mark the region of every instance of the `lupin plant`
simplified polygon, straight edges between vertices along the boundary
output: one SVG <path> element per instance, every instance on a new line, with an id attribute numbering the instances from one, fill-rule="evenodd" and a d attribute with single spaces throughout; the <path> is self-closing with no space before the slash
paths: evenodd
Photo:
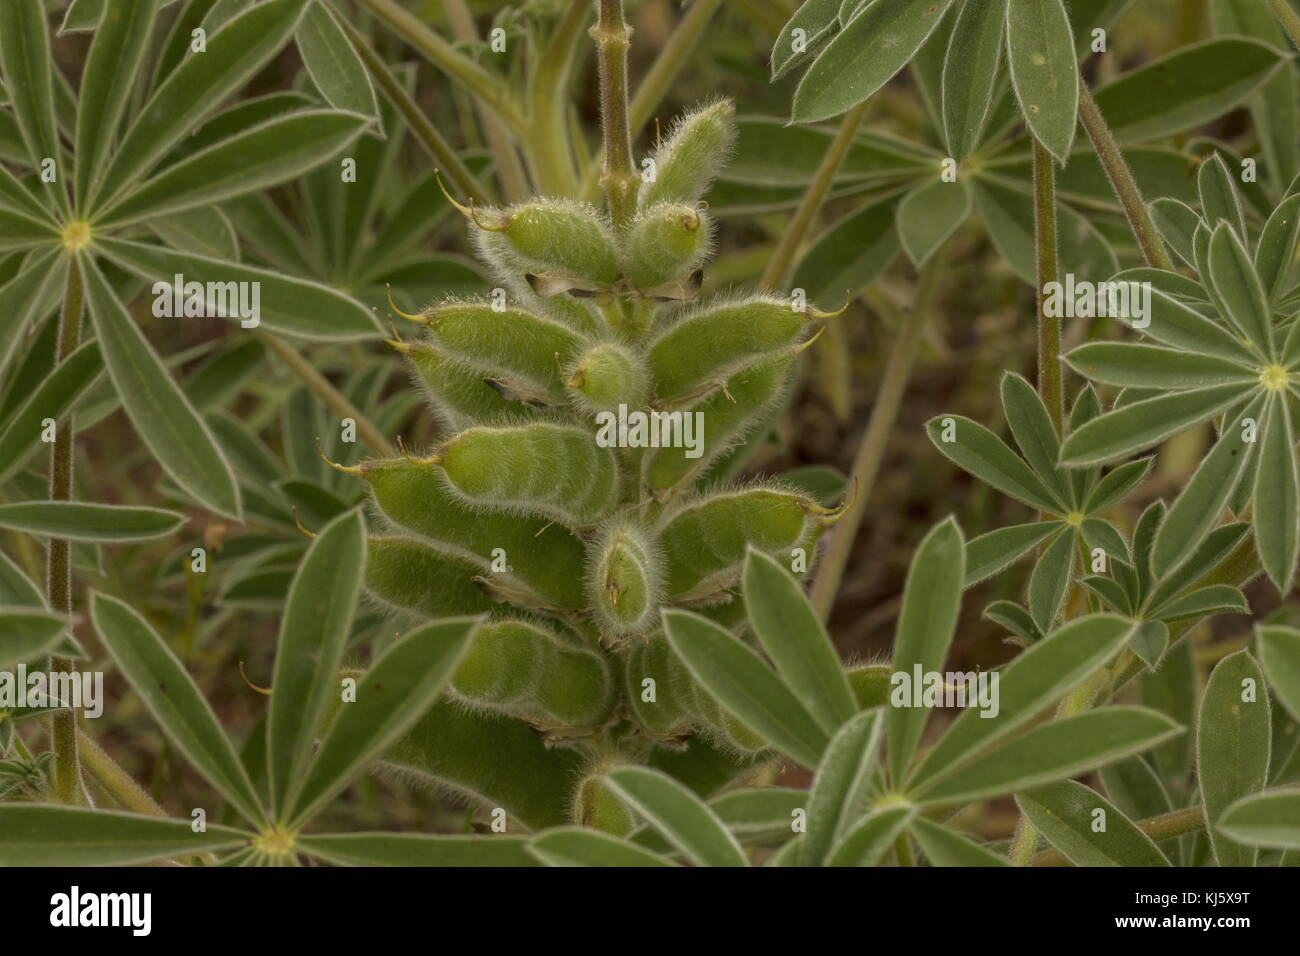
<path id="1" fill-rule="evenodd" d="M 442 24 L 395 0 L 4 0 L 0 5 L 0 300 L 16 303 L 0 343 L 0 864 L 679 866 L 1282 866 L 1300 855 L 1300 628 L 1291 600 L 1300 544 L 1295 422 L 1299 392 L 1300 109 L 1292 61 L 1300 20 L 1290 0 L 1185 4 L 1172 42 L 1144 2 L 1073 0 L 693 0 L 638 85 L 630 74 L 631 19 L 676 11 L 666 0 L 536 0 L 493 7 L 445 0 Z M 142 709 L 167 738 L 147 790 L 94 741 L 90 694 L 102 666 L 144 707 L 113 707 L 113 731 L 135 738 Z M 785 470 L 802 440 L 838 441 L 820 400 L 851 424 L 854 379 L 876 393 L 847 477 L 829 466 Z M 696 102 L 635 151 L 682 71 L 730 95 Z M 86 682 L 13 703 L 8 675 L 47 660 L 52 681 L 80 660 Z M 587 32 L 595 43 L 600 143 L 570 98 Z M 52 8 L 62 34 L 92 34 L 78 84 L 55 69 Z M 148 322 L 150 290 L 155 318 L 229 318 L 229 335 L 182 334 Z M 907 390 L 917 365 L 947 363 L 970 388 Z M 755 37 L 770 48 L 771 89 L 748 82 Z M 232 313 L 224 283 L 261 290 L 257 313 Z M 1035 373 L 1026 357 L 1027 283 L 1035 289 Z M 877 552 L 886 534 L 916 547 L 903 561 Z M 979 306 L 974 332 L 937 322 Z M 897 336 L 880 362 L 862 336 Z M 884 638 L 864 655 L 857 618 Z M 127 437 L 120 468 L 99 450 Z"/>

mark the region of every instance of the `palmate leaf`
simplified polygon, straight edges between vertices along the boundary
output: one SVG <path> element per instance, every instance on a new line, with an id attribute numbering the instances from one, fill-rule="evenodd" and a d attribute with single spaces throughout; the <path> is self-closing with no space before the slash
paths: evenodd
<path id="1" fill-rule="evenodd" d="M 1278 847 L 1300 851 L 1300 791 L 1287 790 L 1260 793 L 1245 797 L 1226 808 L 1218 821 L 1217 832 L 1238 843 L 1256 847 Z"/>
<path id="2" fill-rule="evenodd" d="M 1295 575 L 1300 541 L 1300 487 L 1297 483 L 1296 444 L 1287 395 L 1280 393 L 1272 399 L 1266 412 L 1253 493 L 1254 511 L 1252 521 L 1258 554 L 1266 573 L 1284 597 L 1289 595 Z"/>
<path id="3" fill-rule="evenodd" d="M 680 610 L 665 610 L 663 616 L 667 638 L 674 651 L 705 690 L 746 727 L 792 758 L 810 768 L 816 766 L 829 740 L 829 735 L 789 688 L 754 651 L 725 629 L 698 614 Z"/>
<path id="4" fill-rule="evenodd" d="M 205 424 L 168 373 L 91 258 L 79 255 L 77 261 L 82 269 L 90 315 L 109 375 L 128 415 L 145 445 L 176 482 L 200 503 L 220 514 L 237 518 L 240 514 L 240 495 L 233 474 Z"/>
<path id="5" fill-rule="evenodd" d="M 0 311 L 0 372 L 4 371 L 28 327 L 35 318 L 53 309 L 65 277 L 67 259 L 57 247 L 32 252 L 26 256 L 21 271 L 8 282 L 0 287 L 0 300 L 13 306 Z"/>
<path id="6" fill-rule="evenodd" d="M 50 373 L 0 428 L 0 447 L 5 451 L 6 461 L 0 465 L 0 482 L 5 482 L 24 467 L 33 453 L 44 444 L 41 439 L 47 417 L 59 421 L 70 411 L 89 388 L 99 381 L 103 366 L 98 343 L 92 340 L 81 345 Z"/>
<path id="7" fill-rule="evenodd" d="M 1183 731 L 1174 721 L 1154 711 L 1137 707 L 1110 707 L 1067 717 L 1037 727 L 952 774 L 929 780 L 908 794 L 926 804 L 955 804 L 1025 790 L 1084 772 L 1149 749 Z"/>
<path id="8" fill-rule="evenodd" d="M 0 866 L 117 866 L 192 855 L 237 847 L 251 839 L 252 833 L 209 823 L 204 832 L 195 833 L 189 821 L 95 809 L 34 804 L 0 804 Z"/>
<path id="9" fill-rule="evenodd" d="M 808 69 L 796 90 L 793 106 L 793 120 L 801 123 L 818 121 L 838 115 L 870 97 L 908 62 L 942 20 L 953 0 L 877 0 L 844 26 Z"/>
<path id="10" fill-rule="evenodd" d="M 1207 419 L 1248 396 L 1255 387 L 1250 384 L 1229 383 L 1165 394 L 1120 407 L 1090 421 L 1070 434 L 1062 446 L 1062 464 L 1072 467 L 1104 463 L 1148 448 L 1196 423 Z"/>
<path id="11" fill-rule="evenodd" d="M 336 518 L 317 535 L 295 574 L 289 590 L 277 648 L 267 727 L 267 760 L 272 809 L 277 818 L 283 818 L 307 768 L 313 737 L 332 695 L 338 693 L 337 672 L 358 599 L 366 563 L 365 532 L 360 512 L 352 511 Z"/>
<path id="12" fill-rule="evenodd" d="M 1061 532 L 1067 526 L 1061 521 L 1043 521 L 1004 527 L 972 539 L 966 545 L 966 573 L 964 587 L 969 587 L 1003 570 L 1032 551 L 1049 538 Z"/>
<path id="13" fill-rule="evenodd" d="M 965 548 L 961 530 L 951 516 L 933 528 L 920 543 L 908 570 L 897 627 L 892 664 L 895 672 L 910 674 L 917 669 L 924 673 L 940 670 L 954 635 L 960 609 L 961 592 L 965 574 Z M 904 780 L 925 726 L 928 711 L 920 707 L 891 707 L 887 714 L 886 726 L 889 776 L 896 786 Z"/>
<path id="14" fill-rule="evenodd" d="M 215 32 L 209 30 L 205 53 L 189 55 L 165 78 L 130 126 L 100 182 L 105 186 L 88 196 L 83 215 L 97 211 L 130 188 L 215 107 L 247 82 L 291 36 L 305 8 L 306 0 L 269 0 L 244 10 Z"/>
<path id="15" fill-rule="evenodd" d="M 894 220 L 902 194 L 895 192 L 866 204 L 835 222 L 813 242 L 796 267 L 793 286 L 805 289 L 810 301 L 827 301 L 846 292 L 855 293 L 871 283 L 892 264 L 902 246 Z"/>
<path id="16" fill-rule="evenodd" d="M 882 728 L 880 709 L 873 709 L 859 714 L 843 726 L 831 740 L 815 773 L 813 786 L 807 800 L 807 831 L 801 846 L 801 864 L 809 866 L 820 866 L 835 844 L 865 811 L 873 781 Z"/>
<path id="17" fill-rule="evenodd" d="M 1260 626 L 1257 631 L 1260 663 L 1277 698 L 1295 719 L 1300 719 L 1300 631 L 1293 628 L 1280 626 Z"/>
<path id="18" fill-rule="evenodd" d="M 1092 342 L 1077 347 L 1066 356 L 1066 361 L 1074 370 L 1096 382 L 1127 388 L 1182 389 L 1232 383 L 1251 385 L 1258 382 L 1258 371 L 1233 360 L 1196 354 L 1155 345 L 1121 342 Z"/>
<path id="19" fill-rule="evenodd" d="M 941 108 L 945 138 L 951 154 L 960 164 L 974 151 L 979 142 L 993 99 L 1002 51 L 1007 6 L 1003 3 L 964 3 L 959 8 L 944 59 L 941 81 Z"/>
<path id="20" fill-rule="evenodd" d="M 1066 531 L 1058 536 L 1046 549 L 1034 567 L 1028 586 L 1028 606 L 1032 617 L 1039 630 L 1045 632 L 1051 629 L 1058 615 L 1073 575 L 1074 562 L 1079 539 L 1077 531 Z"/>
<path id="21" fill-rule="evenodd" d="M 771 57 L 771 80 L 774 82 L 818 52 L 822 46 L 840 27 L 838 17 L 841 0 L 808 0 L 801 4 L 782 29 L 773 45 Z M 803 51 L 798 50 L 795 42 L 796 30 L 803 30 Z"/>
<path id="22" fill-rule="evenodd" d="M 951 184 L 937 179 L 909 191 L 897 208 L 896 223 L 902 247 L 915 266 L 921 266 L 969 216 L 972 208 L 970 189 L 963 180 Z"/>
<path id="23" fill-rule="evenodd" d="M 634 811 L 656 829 L 687 859 L 699 866 L 748 866 L 747 861 L 738 843 L 712 810 L 681 783 L 658 771 L 640 767 L 624 767 L 607 772 L 605 779 L 610 789 Z"/>
<path id="24" fill-rule="evenodd" d="M 53 68 L 44 6 L 41 0 L 13 0 L 0 5 L 0 70 L 10 97 L 12 109 L 31 169 L 40 169 L 43 160 L 50 158 L 60 164 L 62 157 L 54 116 Z M 60 185 L 48 191 L 45 199 L 50 208 L 57 207 L 66 214 L 70 208 L 66 190 Z M 61 175 L 57 182 L 64 182 Z"/>
<path id="25" fill-rule="evenodd" d="M 999 867 L 1010 866 L 1009 861 L 991 850 L 960 834 L 923 817 L 915 817 L 908 826 L 909 832 L 913 836 L 932 865 L 942 867 Z"/>
<path id="26" fill-rule="evenodd" d="M 125 79 L 135 77 L 145 54 L 159 5 L 158 0 L 104 0 L 102 14 L 91 45 L 80 85 L 77 110 L 75 190 L 78 205 L 83 205 L 100 175 L 131 91 L 131 83 Z"/>
<path id="27" fill-rule="evenodd" d="M 1226 222 L 1242 240 L 1246 237 L 1245 220 L 1240 199 L 1229 171 L 1221 153 L 1215 152 L 1210 158 L 1203 161 L 1197 172 L 1197 188 L 1204 222 L 1214 229 L 1222 222 Z"/>
<path id="28" fill-rule="evenodd" d="M 186 519 L 181 513 L 150 507 L 109 505 L 52 500 L 0 505 L 0 527 L 21 531 L 30 534 L 79 541 L 126 541 L 145 540 L 165 536 L 179 529 Z"/>
<path id="29" fill-rule="evenodd" d="M 62 641 L 69 623 L 67 618 L 39 607 L 9 607 L 0 602 L 0 667 L 8 668 L 15 664 L 30 660 L 54 650 Z"/>
<path id="30" fill-rule="evenodd" d="M 1044 787 L 1018 794 L 1016 800 L 1024 816 L 1052 845 L 1077 866 L 1171 866 L 1169 860 L 1150 838 L 1140 830 L 1117 808 L 1095 791 L 1073 780 L 1064 780 Z"/>
<path id="31" fill-rule="evenodd" d="M 1163 577 L 1189 556 L 1217 523 L 1249 462 L 1256 452 L 1256 443 L 1242 441 L 1242 431 L 1237 422 L 1226 423 L 1219 440 L 1184 487 L 1157 531 L 1151 553 L 1151 568 L 1156 577 Z M 1245 411 L 1243 418 L 1257 418 L 1263 405 L 1263 399 L 1256 399 Z"/>
<path id="32" fill-rule="evenodd" d="M 1257 858 L 1256 849 L 1235 842 L 1218 831 L 1219 818 L 1230 804 L 1263 789 L 1266 782 L 1271 750 L 1271 720 L 1268 694 L 1263 675 L 1250 653 L 1241 651 L 1222 659 L 1211 674 L 1202 699 L 1198 721 L 1196 758 L 1200 791 L 1206 815 L 1207 829 L 1216 859 L 1221 866 L 1253 866 Z"/>
<path id="33" fill-rule="evenodd" d="M 455 867 L 506 866 L 539 866 L 528 851 L 526 838 L 500 835 L 483 836 L 440 835 L 416 833 L 359 832 L 361 833 L 300 835 L 296 845 L 305 852 L 334 864 L 345 866 Z"/>
<path id="34" fill-rule="evenodd" d="M 477 621 L 466 619 L 439 621 L 406 634 L 373 664 L 356 688 L 356 701 L 345 704 L 329 727 L 301 785 L 293 797 L 288 817 L 296 824 L 304 821 L 334 796 L 425 713 L 448 681 L 467 649 Z"/>
<path id="35" fill-rule="evenodd" d="M 299 111 L 278 117 L 214 145 L 162 170 L 158 175 L 96 213 L 96 223 L 108 229 L 216 203 L 290 180 L 330 159 L 359 135 L 368 122 L 363 115 L 329 110 Z"/>
<path id="36" fill-rule="evenodd" d="M 657 867 L 674 866 L 673 861 L 628 841 L 600 831 L 573 827 L 549 830 L 533 839 L 527 846 L 527 851 L 547 866 L 622 867 Z"/>
<path id="37" fill-rule="evenodd" d="M 1023 652 L 999 672 L 998 714 L 987 718 L 976 708 L 968 708 L 961 713 L 926 757 L 908 784 L 909 792 L 959 770 L 990 746 L 1024 724 L 1119 652 L 1132 629 L 1132 622 L 1114 615 L 1097 614 L 1071 621 Z"/>
<path id="38" fill-rule="evenodd" d="M 1025 121 L 1038 141 L 1061 163 L 1067 161 L 1077 125 L 1078 72 L 1070 23 L 1061 0 L 1008 0 L 1006 19 L 1007 31 L 1007 59 L 1014 89 Z"/>
<path id="39" fill-rule="evenodd" d="M 1271 311 L 1266 293 L 1243 242 L 1229 224 L 1220 222 L 1214 229 L 1210 242 L 1208 284 L 1212 298 L 1221 315 L 1237 327 L 1248 340 L 1266 357 L 1276 360 Z"/>
<path id="40" fill-rule="evenodd" d="M 904 803 L 898 803 L 877 807 L 853 825 L 835 845 L 826 861 L 826 867 L 864 867 L 874 865 L 885 855 L 916 814 L 915 806 Z"/>
<path id="41" fill-rule="evenodd" d="M 329 104 L 337 109 L 361 114 L 378 121 L 379 110 L 369 73 L 329 9 L 322 2 L 312 2 L 297 29 L 295 39 L 305 67 L 313 82 Z"/>
<path id="42" fill-rule="evenodd" d="M 746 611 L 752 628 L 765 652 L 802 704 L 829 735 L 858 712 L 850 685 L 826 631 L 797 581 L 771 557 L 751 548 L 746 555 L 742 578 Z"/>
<path id="43" fill-rule="evenodd" d="M 169 282 L 172 275 L 181 274 L 189 282 L 212 283 L 243 282 L 260 284 L 260 322 L 269 329 L 291 336 L 315 340 L 348 340 L 379 336 L 381 331 L 374 314 L 355 299 L 320 283 L 238 263 L 117 238 L 96 239 L 97 248 L 110 260 L 148 280 Z M 239 316 L 231 315 L 232 320 L 239 321 Z"/>
<path id="44" fill-rule="evenodd" d="M 98 593 L 91 593 L 91 615 L 97 631 L 119 667 L 164 730 L 169 739 L 245 819 L 259 825 L 266 823 L 260 800 L 231 743 L 211 709 L 185 668 L 152 628 L 139 614 L 120 600 Z"/>
<path id="45" fill-rule="evenodd" d="M 1070 510 L 1066 501 L 1058 501 L 1031 469 L 996 435 L 981 424 L 960 415 L 941 415 L 931 419 L 926 425 L 931 441 L 938 450 L 960 467 L 998 491 L 1048 513 L 1064 515 Z M 945 432 L 952 435 L 953 441 L 945 440 Z"/>
<path id="46" fill-rule="evenodd" d="M 1242 37 L 1227 37 L 1186 45 L 1096 90 L 1095 98 L 1114 135 L 1122 142 L 1157 139 L 1197 127 L 1233 109 L 1251 95 L 1284 61 L 1282 52 L 1265 43 Z"/>

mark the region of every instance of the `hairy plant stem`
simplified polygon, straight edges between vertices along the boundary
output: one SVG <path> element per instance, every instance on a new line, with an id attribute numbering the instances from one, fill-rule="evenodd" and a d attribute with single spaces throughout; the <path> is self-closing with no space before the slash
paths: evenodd
<path id="1" fill-rule="evenodd" d="M 297 351 L 273 334 L 258 329 L 256 334 L 266 346 L 285 362 L 313 393 L 342 418 L 352 418 L 356 424 L 357 435 L 372 452 L 389 457 L 396 452 L 389 442 L 362 413 Z"/>
<path id="2" fill-rule="evenodd" d="M 162 817 L 167 815 L 165 810 L 91 738 L 83 731 L 78 731 L 78 737 L 82 762 L 87 772 L 102 786 L 105 791 L 125 809 L 139 813 Z"/>
<path id="3" fill-rule="evenodd" d="M 1174 265 L 1165 249 L 1131 172 L 1082 75 L 1079 76 L 1079 116 L 1092 143 L 1095 152 L 1122 206 L 1130 227 L 1149 266 L 1168 271 L 1174 271 Z"/>
<path id="4" fill-rule="evenodd" d="M 525 118 L 511 98 L 505 85 L 498 77 L 455 49 L 452 45 L 393 0 L 359 0 L 362 4 L 423 55 L 437 68 L 459 82 L 503 119 L 509 128 L 519 136 L 526 128 Z"/>
<path id="5" fill-rule="evenodd" d="M 828 148 L 806 191 L 794 216 L 779 241 L 759 282 L 760 288 L 773 289 L 780 287 L 793 267 L 795 258 L 812 223 L 823 203 L 865 117 L 871 100 L 867 99 L 844 115 L 837 135 Z"/>
<path id="6" fill-rule="evenodd" d="M 872 306 L 887 315 L 898 330 L 898 336 L 891 350 L 870 417 L 855 458 L 850 478 L 852 502 L 831 532 L 828 547 L 817 572 L 809 597 L 821 620 L 827 620 L 846 569 L 874 482 L 878 474 L 927 323 L 935 310 L 941 275 L 940 257 L 937 252 L 921 268 L 912 314 L 906 317 L 883 296 L 872 297 Z"/>
<path id="7" fill-rule="evenodd" d="M 1058 435 L 1064 437 L 1064 400 L 1061 359 L 1061 318 L 1048 315 L 1046 287 L 1059 279 L 1058 231 L 1053 157 L 1035 138 L 1033 144 L 1033 186 L 1034 192 L 1038 330 L 1038 390 Z"/>
<path id="8" fill-rule="evenodd" d="M 481 98 L 476 103 L 476 109 L 501 182 L 503 195 L 508 202 L 523 201 L 531 192 L 526 175 L 512 136 L 500 116 L 487 106 Z M 465 0 L 443 0 L 443 6 L 457 40 L 463 43 L 476 44 L 480 39 L 473 17 Z"/>
<path id="9" fill-rule="evenodd" d="M 1198 805 L 1188 808 L 1174 811 L 1135 822 L 1135 826 L 1157 843 L 1172 838 L 1199 831 L 1205 827 L 1205 819 L 1203 807 Z M 1057 850 L 1046 850 L 1033 856 L 1029 866 L 1059 866 L 1068 865 L 1069 861 Z"/>
<path id="10" fill-rule="evenodd" d="M 597 45 L 600 80 L 600 96 L 604 151 L 600 182 L 605 191 L 613 224 L 620 229 L 629 224 L 635 214 L 640 178 L 633 163 L 629 120 L 627 52 L 630 44 L 631 30 L 624 18 L 622 0 L 598 0 L 598 19 L 590 31 Z"/>
<path id="11" fill-rule="evenodd" d="M 64 803 L 82 805 L 87 802 L 81 778 L 78 744 L 77 712 L 70 707 L 54 711 L 50 719 L 50 735 L 53 752 L 53 782 L 56 798 Z M 68 254 L 65 293 L 59 321 L 55 366 L 61 365 L 79 344 L 85 300 L 80 261 L 76 253 Z M 50 501 L 71 501 L 74 466 L 74 431 L 73 416 L 71 410 L 57 429 L 51 452 L 49 495 Z M 46 584 L 48 604 L 52 610 L 70 616 L 72 611 L 72 593 L 70 541 L 51 537 L 48 548 Z M 51 673 L 76 671 L 75 661 L 51 655 L 49 666 Z"/>
<path id="12" fill-rule="evenodd" d="M 382 59 L 359 32 L 342 16 L 336 18 L 343 28 L 354 48 L 381 88 L 402 115 L 414 136 L 426 149 L 437 165 L 458 188 L 466 195 L 485 202 L 495 201 L 496 194 L 477 179 L 460 158 L 457 152 L 434 126 Z"/>
<path id="13" fill-rule="evenodd" d="M 1275 16 L 1288 35 L 1294 45 L 1300 50 L 1300 17 L 1292 7 L 1287 0 L 1268 0 Z"/>
<path id="14" fill-rule="evenodd" d="M 667 91 L 698 44 L 721 0 L 697 0 L 689 9 L 665 45 L 648 73 L 639 85 L 629 105 L 629 133 L 634 137 L 640 133 L 661 103 Z M 591 164 L 582 182 L 580 194 L 591 201 L 599 188 L 599 174 L 603 161 L 603 150 L 595 163 Z"/>

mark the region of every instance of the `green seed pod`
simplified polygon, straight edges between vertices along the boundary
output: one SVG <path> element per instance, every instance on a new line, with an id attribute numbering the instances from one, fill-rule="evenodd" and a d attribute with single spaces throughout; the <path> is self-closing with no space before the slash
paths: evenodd
<path id="1" fill-rule="evenodd" d="M 604 783 L 600 772 L 595 772 L 584 779 L 576 789 L 573 811 L 573 823 L 593 828 L 622 838 L 632 832 L 636 821 L 626 806 Z"/>
<path id="2" fill-rule="evenodd" d="M 612 513 L 617 504 L 619 478 L 616 458 L 612 450 L 597 445 L 592 434 L 582 428 L 539 422 L 531 425 L 499 428 L 475 427 L 460 433 L 447 442 L 431 460 L 442 468 L 455 492 L 470 503 L 488 508 L 544 515 L 573 528 L 590 528 Z"/>
<path id="3" fill-rule="evenodd" d="M 617 412 L 619 405 L 626 405 L 630 410 L 644 407 L 649 397 L 649 374 L 641 357 L 619 343 L 607 341 L 596 344 L 583 353 L 565 370 L 564 379 L 572 400 L 579 409 L 592 414 L 604 411 Z"/>
<path id="4" fill-rule="evenodd" d="M 698 288 L 698 281 L 691 277 L 713 251 L 712 220 L 691 206 L 665 203 L 649 208 L 638 216 L 629 233 L 626 246 L 627 274 L 632 286 L 644 294 L 654 296 L 661 286 L 674 282 L 681 287 L 668 298 L 690 298 Z"/>
<path id="5" fill-rule="evenodd" d="M 732 447 L 743 441 L 788 392 L 794 360 L 793 355 L 785 354 L 738 373 L 731 378 L 727 390 L 717 389 L 687 407 L 686 413 L 701 412 L 704 434 L 702 453 L 698 458 L 687 458 L 688 449 L 673 447 L 650 449 L 643 461 L 643 480 L 650 489 L 661 496 L 676 485 L 697 478 Z"/>
<path id="6" fill-rule="evenodd" d="M 518 391 L 493 380 L 490 374 L 469 364 L 454 359 L 426 343 L 402 345 L 402 349 L 412 364 L 416 380 L 422 387 L 440 421 L 450 430 L 459 430 L 478 424 L 512 424 L 537 420 L 536 408 L 520 400 Z"/>
<path id="7" fill-rule="evenodd" d="M 624 697 L 634 718 L 646 732 L 656 737 L 674 739 L 682 737 L 690 731 L 693 721 L 694 691 L 691 678 L 660 633 L 645 641 L 632 644 L 623 656 Z"/>
<path id="8" fill-rule="evenodd" d="M 544 300 L 548 315 L 553 319 L 564 324 L 587 338 L 602 338 L 608 331 L 608 327 L 604 319 L 596 308 L 589 300 L 576 298 L 569 295 L 558 295 Z"/>
<path id="9" fill-rule="evenodd" d="M 482 258 L 507 276 L 532 275 L 546 279 L 575 280 L 610 287 L 621 277 L 613 232 L 605 218 L 590 204 L 550 199 L 537 199 L 500 211 L 486 210 L 473 213 L 473 221 L 478 226 L 475 235 Z"/>
<path id="10" fill-rule="evenodd" d="M 524 719 L 546 730 L 561 732 L 589 731 L 608 720 L 617 697 L 603 656 L 575 642 L 560 637 L 538 625 L 520 620 L 499 620 L 480 625 L 470 648 L 453 677 L 452 690 L 468 703 Z"/>
<path id="11" fill-rule="evenodd" d="M 385 605 L 431 618 L 478 614 L 490 610 L 494 602 L 474 583 L 479 571 L 470 563 L 439 552 L 413 538 L 372 536 L 367 541 L 368 553 L 365 581 L 368 592 Z"/>
<path id="12" fill-rule="evenodd" d="M 849 668 L 847 675 L 859 706 L 862 709 L 888 705 L 891 688 L 892 668 L 889 664 L 870 664 Z"/>
<path id="13" fill-rule="evenodd" d="M 560 376 L 561 363 L 571 362 L 583 348 L 583 338 L 563 324 L 518 308 L 507 308 L 499 312 L 486 302 L 453 302 L 431 308 L 421 313 L 421 318 L 431 330 L 433 346 L 450 357 L 488 370 L 490 379 L 510 385 L 525 400 L 540 404 L 557 405 L 565 403 L 565 395 Z"/>
<path id="14" fill-rule="evenodd" d="M 788 564 L 794 548 L 803 548 L 806 566 L 810 566 L 816 540 L 838 511 L 826 509 L 804 494 L 778 487 L 748 487 L 712 493 L 686 502 L 666 516 L 660 535 L 668 567 L 667 592 L 672 601 L 698 600 L 738 584 L 747 551 L 749 545 Z"/>
<path id="15" fill-rule="evenodd" d="M 502 512 L 473 511 L 454 496 L 435 467 L 404 459 L 367 462 L 360 467 L 360 475 L 369 483 L 374 503 L 386 519 L 418 535 L 438 549 L 470 562 L 496 592 L 509 595 L 513 604 L 567 610 L 580 610 L 586 606 L 583 584 L 586 551 L 581 539 L 560 525 L 547 526 L 544 520 Z"/>
<path id="16" fill-rule="evenodd" d="M 656 544 L 640 529 L 628 523 L 617 523 L 606 529 L 592 551 L 593 558 L 588 579 L 589 601 L 604 634 L 623 637 L 646 633 L 648 629 L 658 625 L 658 613 L 662 592 L 662 559 Z"/>
<path id="17" fill-rule="evenodd" d="M 658 399 L 666 403 L 683 401 L 730 381 L 735 374 L 763 359 L 781 354 L 792 354 L 795 346 L 806 338 L 812 313 L 792 310 L 789 303 L 776 297 L 764 296 L 701 306 L 690 311 L 658 336 L 650 346 L 649 359 Z"/>
<path id="18" fill-rule="evenodd" d="M 663 202 L 694 204 L 700 200 L 732 151 L 736 136 L 734 104 L 727 100 L 721 100 L 684 115 L 674 125 L 668 137 L 653 154 L 655 173 L 654 181 L 643 187 L 640 193 L 640 204 L 644 209 Z"/>

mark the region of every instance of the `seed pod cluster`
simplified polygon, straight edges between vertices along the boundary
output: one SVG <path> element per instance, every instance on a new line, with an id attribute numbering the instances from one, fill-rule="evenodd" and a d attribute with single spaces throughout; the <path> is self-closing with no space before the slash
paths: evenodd
<path id="1" fill-rule="evenodd" d="M 570 200 L 538 198 L 500 208 L 456 204 L 495 284 L 480 299 L 444 300 L 409 318 L 423 327 L 415 337 L 393 336 L 443 428 L 422 457 L 408 454 L 347 469 L 368 484 L 374 518 L 366 585 L 376 603 L 414 617 L 482 614 L 485 620 L 452 680 L 452 692 L 464 705 L 527 721 L 556 739 L 584 738 L 591 775 L 575 782 L 574 815 L 613 833 L 632 825 L 622 804 L 600 785 L 600 766 L 636 747 L 679 747 L 694 734 L 733 754 L 754 755 L 764 744 L 699 687 L 660 633 L 663 609 L 687 605 L 743 637 L 747 624 L 738 586 L 747 547 L 811 568 L 820 535 L 837 514 L 798 490 L 773 482 L 721 484 L 714 479 L 772 417 L 788 393 L 799 353 L 811 342 L 825 313 L 776 295 L 735 295 L 697 302 L 716 229 L 703 197 L 735 142 L 734 109 L 724 100 L 682 117 L 654 152 L 631 219 L 616 226 L 602 209 Z"/>

